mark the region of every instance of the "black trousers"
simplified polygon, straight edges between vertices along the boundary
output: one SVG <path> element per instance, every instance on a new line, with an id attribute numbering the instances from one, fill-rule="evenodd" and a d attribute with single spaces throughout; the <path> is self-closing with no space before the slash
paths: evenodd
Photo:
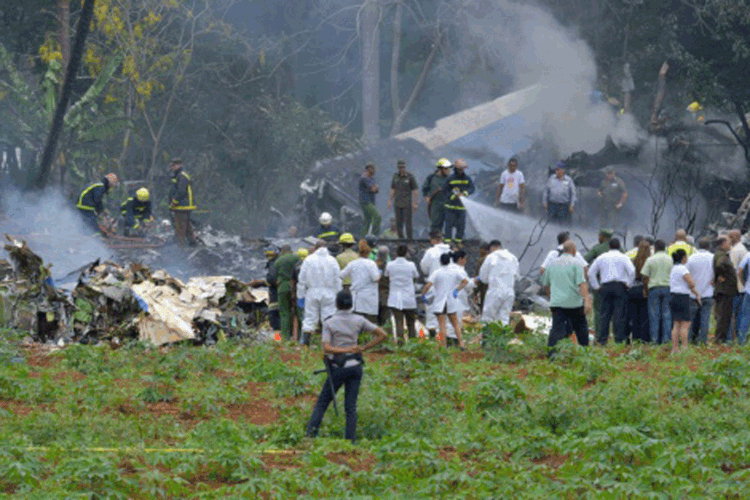
<path id="1" fill-rule="evenodd" d="M 579 345 L 588 346 L 589 344 L 588 325 L 583 306 L 576 308 L 567 308 L 551 307 L 552 317 L 552 326 L 548 338 L 548 347 L 553 347 L 559 341 L 568 337 L 570 333 L 570 325 L 575 332 L 577 339 Z"/>
<path id="2" fill-rule="evenodd" d="M 404 207 L 395 207 L 395 216 L 398 236 L 401 240 L 405 238 L 410 240 L 413 239 L 412 216 L 413 211 L 411 205 Z"/>
<path id="3" fill-rule="evenodd" d="M 453 242 L 461 243 L 464 235 L 466 223 L 466 210 L 445 209 L 444 228 L 444 237 L 446 242 L 455 241 Z M 453 234 L 453 230 L 455 227 L 455 237 Z"/>
<path id="4" fill-rule="evenodd" d="M 643 285 L 639 284 L 632 287 L 628 290 L 628 301 L 626 309 L 626 337 L 628 337 L 633 341 L 639 340 L 644 343 L 650 342 L 650 324 L 648 312 L 648 299 L 643 296 Z"/>
<path id="5" fill-rule="evenodd" d="M 728 342 L 733 310 L 733 303 L 734 295 L 715 294 L 715 313 L 716 317 L 715 338 L 716 343 L 724 343 Z"/>
<path id="6" fill-rule="evenodd" d="M 615 342 L 619 343 L 627 341 L 626 324 L 626 310 L 628 295 L 628 288 L 624 283 L 617 281 L 613 281 L 602 284 L 598 292 L 600 301 L 599 319 L 597 335 L 597 343 L 604 346 L 607 342 L 609 336 L 610 322 L 613 322 Z"/>
<path id="7" fill-rule="evenodd" d="M 344 402 L 346 418 L 345 438 L 355 443 L 356 437 L 357 415 L 356 406 L 363 373 L 363 365 L 359 364 L 355 366 L 330 369 L 335 393 L 343 384 L 345 388 L 345 402 Z M 315 405 L 307 429 L 307 436 L 313 437 L 317 435 L 325 413 L 333 398 L 333 393 L 327 376 Z"/>

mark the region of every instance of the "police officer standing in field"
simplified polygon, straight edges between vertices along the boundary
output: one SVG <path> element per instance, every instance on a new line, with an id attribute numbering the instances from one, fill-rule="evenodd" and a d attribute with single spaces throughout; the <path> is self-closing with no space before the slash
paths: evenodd
<path id="1" fill-rule="evenodd" d="M 323 323 L 322 343 L 328 376 L 325 381 L 314 407 L 306 432 L 308 437 L 315 437 L 322 422 L 326 410 L 339 388 L 345 385 L 345 406 L 346 420 L 345 439 L 356 442 L 357 413 L 356 406 L 363 373 L 363 352 L 383 342 L 386 338 L 386 332 L 362 316 L 352 313 L 353 299 L 350 291 L 342 290 L 336 296 L 336 312 Z M 374 338 L 363 346 L 358 346 L 358 336 L 364 332 L 374 333 Z"/>

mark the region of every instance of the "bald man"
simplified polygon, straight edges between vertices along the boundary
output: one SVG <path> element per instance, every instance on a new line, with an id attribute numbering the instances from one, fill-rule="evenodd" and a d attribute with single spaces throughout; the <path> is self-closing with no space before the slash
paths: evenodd
<path id="1" fill-rule="evenodd" d="M 687 232 L 683 229 L 678 229 L 675 234 L 674 238 L 674 242 L 667 248 L 667 253 L 671 256 L 678 249 L 684 249 L 689 258 L 695 251 L 695 249 L 688 241 L 688 237 Z"/>
<path id="2" fill-rule="evenodd" d="M 550 264 L 542 276 L 542 286 L 549 287 L 550 297 L 550 303 L 553 323 L 548 339 L 548 347 L 551 348 L 568 335 L 566 326 L 569 322 L 573 326 L 579 345 L 585 346 L 589 345 L 588 326 L 586 316 L 592 309 L 592 302 L 584 272 L 584 267 L 576 258 L 576 246 L 573 241 L 569 240 L 563 243 L 561 256 Z"/>

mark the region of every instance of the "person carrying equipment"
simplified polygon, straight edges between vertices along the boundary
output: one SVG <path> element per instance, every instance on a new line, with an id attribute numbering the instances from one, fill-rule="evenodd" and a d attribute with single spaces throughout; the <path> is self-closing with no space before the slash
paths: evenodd
<path id="1" fill-rule="evenodd" d="M 120 206 L 122 216 L 124 220 L 124 236 L 130 236 L 133 232 L 138 232 L 141 228 L 141 223 L 153 221 L 152 206 L 150 199 L 150 194 L 147 188 L 142 187 L 136 191 L 135 195 L 127 198 Z"/>
<path id="2" fill-rule="evenodd" d="M 115 188 L 120 184 L 117 175 L 113 173 L 108 173 L 103 178 L 101 182 L 94 183 L 88 186 L 80 193 L 76 207 L 77 207 L 84 223 L 88 227 L 92 230 L 94 234 L 99 234 L 101 230 L 97 217 L 105 211 L 103 204 L 104 195 L 108 193 L 111 188 Z"/>
<path id="3" fill-rule="evenodd" d="M 473 181 L 469 176 L 465 174 L 465 170 L 468 166 L 465 160 L 461 159 L 457 159 L 454 164 L 454 173 L 447 178 L 443 191 L 447 199 L 445 203 L 445 228 L 444 235 L 446 243 L 454 243 L 460 246 L 464 235 L 466 223 L 466 210 L 461 200 L 462 197 L 471 195 L 476 190 Z M 455 227 L 455 236 L 452 232 Z"/>

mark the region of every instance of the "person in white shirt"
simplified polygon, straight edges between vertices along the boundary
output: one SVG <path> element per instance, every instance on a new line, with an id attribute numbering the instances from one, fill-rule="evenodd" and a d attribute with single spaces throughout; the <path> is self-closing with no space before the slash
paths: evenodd
<path id="1" fill-rule="evenodd" d="M 693 297 L 699 306 L 701 299 L 691 275 L 686 265 L 688 259 L 687 252 L 683 249 L 678 249 L 672 254 L 673 266 L 670 275 L 670 308 L 673 321 L 672 338 L 672 354 L 679 352 L 680 350 L 688 347 L 688 336 L 691 320 L 690 302 Z"/>
<path id="2" fill-rule="evenodd" d="M 503 249 L 500 241 L 494 239 L 490 244 L 490 253 L 485 259 L 479 271 L 478 280 L 483 283 L 488 285 L 487 293 L 485 297 L 481 319 L 482 323 L 489 323 L 499 321 L 504 325 L 509 324 L 510 314 L 515 298 L 515 281 L 520 278 L 520 266 L 517 258 L 507 250 Z"/>
<path id="3" fill-rule="evenodd" d="M 631 260 L 620 251 L 620 240 L 613 237 L 609 242 L 609 251 L 599 256 L 592 264 L 588 272 L 589 281 L 592 288 L 598 291 L 600 302 L 597 341 L 600 345 L 606 345 L 609 336 L 610 322 L 614 325 L 614 342 L 621 343 L 627 341 L 626 320 L 626 311 L 628 288 L 633 284 L 635 276 L 635 268 Z"/>
<path id="4" fill-rule="evenodd" d="M 430 242 L 432 245 L 424 254 L 420 262 L 420 268 L 425 278 L 429 277 L 432 273 L 440 267 L 440 256 L 451 251 L 449 244 L 443 242 L 442 232 L 437 230 L 430 233 Z M 425 325 L 429 332 L 431 338 L 435 337 L 438 327 L 437 317 L 427 309 L 425 315 Z"/>
<path id="5" fill-rule="evenodd" d="M 469 297 L 475 286 L 475 280 L 470 279 L 465 269 L 467 261 L 467 254 L 465 250 L 459 249 L 452 253 L 452 261 L 449 267 L 456 268 L 468 281 L 465 287 L 460 290 L 457 298 L 458 304 L 458 308 L 456 313 L 457 321 L 463 332 L 463 316 L 466 311 L 470 310 Z M 455 330 L 450 322 L 446 322 L 446 339 L 448 347 L 454 346 L 458 346 L 458 339 Z"/>
<path id="6" fill-rule="evenodd" d="M 570 239 L 569 232 L 565 231 L 558 234 L 557 237 L 558 246 L 547 254 L 541 266 L 541 274 L 544 274 L 545 270 L 560 257 L 564 254 L 563 247 L 564 243 Z M 581 264 L 583 268 L 585 277 L 588 267 L 588 263 L 582 255 L 581 253 L 576 250 L 575 260 Z"/>
<path id="7" fill-rule="evenodd" d="M 741 231 L 734 229 L 728 232 L 729 239 L 732 246 L 729 252 L 729 257 L 738 274 L 740 269 L 740 263 L 749 252 L 741 240 Z M 746 320 L 743 318 L 744 310 L 742 306 L 745 296 L 745 289 L 739 279 L 737 283 L 738 290 L 738 294 L 733 297 L 733 308 L 732 327 L 729 334 L 738 339 L 738 334 L 737 330 L 739 323 Z"/>
<path id="8" fill-rule="evenodd" d="M 342 279 L 351 278 L 351 286 L 350 290 L 353 298 L 353 312 L 364 316 L 370 321 L 377 324 L 378 316 L 378 282 L 380 278 L 380 271 L 375 262 L 369 258 L 372 249 L 365 240 L 360 240 L 358 249 L 359 257 L 348 264 L 340 273 Z"/>
<path id="9" fill-rule="evenodd" d="M 384 274 L 389 280 L 388 306 L 391 310 L 394 316 L 397 339 L 397 343 L 402 343 L 404 334 L 404 321 L 409 338 L 416 338 L 415 322 L 416 318 L 416 302 L 414 280 L 419 277 L 419 273 L 414 263 L 405 259 L 409 248 L 403 244 L 398 246 L 396 252 L 397 258 L 387 264 Z"/>
<path id="10" fill-rule="evenodd" d="M 519 161 L 515 158 L 511 158 L 508 162 L 508 166 L 506 170 L 502 172 L 496 195 L 496 205 L 505 209 L 516 212 L 522 212 L 525 204 L 525 179 L 523 173 L 517 169 Z"/>
<path id="11" fill-rule="evenodd" d="M 336 310 L 335 303 L 336 293 L 342 289 L 342 282 L 340 276 L 340 268 L 335 258 L 330 255 L 326 246 L 326 241 L 318 240 L 315 245 L 315 251 L 303 261 L 299 273 L 297 283 L 297 295 L 298 307 L 304 310 L 304 316 L 300 343 L 309 346 L 311 336 L 318 324 L 334 314 Z"/>
<path id="12" fill-rule="evenodd" d="M 714 278 L 713 260 L 715 255 L 709 251 L 711 243 L 709 239 L 703 238 L 698 241 L 698 250 L 689 257 L 686 265 L 697 289 L 701 302 L 692 316 L 690 335 L 691 342 L 704 345 L 707 343 L 711 313 L 714 302 L 714 288 L 713 284 Z"/>
<path id="13" fill-rule="evenodd" d="M 457 313 L 460 307 L 458 300 L 458 294 L 468 283 L 467 275 L 455 266 L 449 266 L 453 254 L 447 253 L 440 256 L 440 267 L 430 275 L 423 289 L 423 297 L 433 287 L 434 298 L 432 302 L 427 309 L 437 316 L 439 327 L 438 339 L 445 348 L 447 344 L 446 317 L 452 324 L 458 339 L 459 346 L 462 350 L 465 348 L 462 337 L 461 328 L 457 319 Z"/>

